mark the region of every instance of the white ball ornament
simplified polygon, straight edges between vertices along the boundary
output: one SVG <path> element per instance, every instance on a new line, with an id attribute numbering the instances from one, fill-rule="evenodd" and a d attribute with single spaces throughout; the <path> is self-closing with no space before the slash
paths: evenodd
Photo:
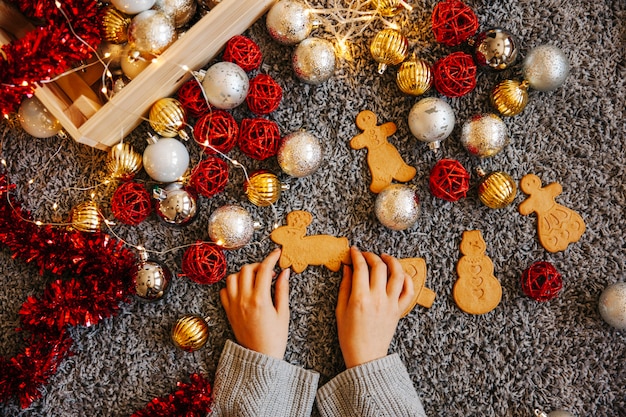
<path id="1" fill-rule="evenodd" d="M 570 65 L 567 57 L 563 51 L 554 45 L 541 45 L 532 49 L 524 60 L 523 65 L 523 76 L 531 88 L 543 92 L 555 90 L 564 84 L 570 71 Z"/>
<path id="2" fill-rule="evenodd" d="M 154 181 L 165 183 L 171 183 L 176 181 L 182 177 L 188 168 L 190 159 L 188 151 L 184 144 L 173 138 L 166 138 L 150 137 L 149 144 L 146 148 L 143 154 L 143 165 L 146 172 Z"/>
<path id="3" fill-rule="evenodd" d="M 336 62 L 336 58 L 334 46 L 330 41 L 319 38 L 312 37 L 306 39 L 299 43 L 292 56 L 292 67 L 297 78 L 306 83 L 314 85 L 318 85 L 326 81 L 332 77 L 335 71 Z"/>
<path id="4" fill-rule="evenodd" d="M 23 129 L 32 136 L 39 138 L 46 138 L 51 137 L 61 132 L 62 126 L 56 117 L 52 115 L 39 99 L 34 97 L 24 99 L 21 104 L 18 111 L 18 119 Z"/>
<path id="5" fill-rule="evenodd" d="M 626 330 L 626 282 L 619 282 L 608 286 L 603 291 L 599 299 L 598 309 L 600 314 L 606 323 L 615 328 L 621 330 Z"/>
<path id="6" fill-rule="evenodd" d="M 227 110 L 232 109 L 242 104 L 245 100 L 249 90 L 249 79 L 246 73 L 241 67 L 234 63 L 228 62 L 218 62 L 207 69 L 203 79 L 202 83 L 207 99 L 211 105 L 219 109 Z"/>
<path id="7" fill-rule="evenodd" d="M 404 230 L 409 228 L 416 223 L 420 213 L 420 205 L 418 196 L 414 188 L 403 184 L 391 184 L 382 190 L 377 196 L 375 203 L 375 212 L 376 216 L 381 223 L 388 228 L 394 230 Z"/>
<path id="8" fill-rule="evenodd" d="M 315 136 L 306 131 L 299 131 L 288 134 L 283 138 L 277 154 L 277 160 L 282 171 L 291 176 L 296 177 L 304 177 L 312 174 L 317 171 L 322 162 L 323 154 L 320 142 Z"/>
<path id="9" fill-rule="evenodd" d="M 445 100 L 435 97 L 428 97 L 421 100 L 414 104 L 409 113 L 408 122 L 411 133 L 420 141 L 428 143 L 430 149 L 434 151 L 438 150 L 442 141 L 443 141 L 452 133 L 455 123 L 455 116 L 452 108 Z"/>
<path id="10" fill-rule="evenodd" d="M 111 4 L 118 10 L 130 15 L 134 15 L 139 13 L 150 9 L 154 5 L 156 0 L 111 0 Z"/>

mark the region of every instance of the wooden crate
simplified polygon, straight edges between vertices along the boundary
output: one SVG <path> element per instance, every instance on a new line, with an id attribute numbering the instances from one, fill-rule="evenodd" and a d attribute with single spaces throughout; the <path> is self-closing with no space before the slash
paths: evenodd
<path id="1" fill-rule="evenodd" d="M 35 94 L 64 127 L 65 131 L 77 141 L 104 150 L 108 149 L 134 130 L 144 119 L 153 103 L 164 97 L 171 96 L 186 81 L 191 77 L 189 70 L 197 70 L 205 66 L 216 56 L 231 37 L 242 33 L 267 11 L 276 0 L 223 0 L 204 16 L 162 54 L 110 100 L 104 104 L 90 86 L 96 83 L 102 73 L 93 69 L 81 75 L 73 73 L 37 89 Z M 17 36 L 14 29 L 6 28 Z"/>

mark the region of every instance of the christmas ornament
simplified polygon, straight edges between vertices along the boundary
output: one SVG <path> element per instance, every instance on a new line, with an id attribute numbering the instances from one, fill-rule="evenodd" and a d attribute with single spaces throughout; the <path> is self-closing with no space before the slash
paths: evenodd
<path id="1" fill-rule="evenodd" d="M 511 34 L 500 28 L 493 28 L 482 32 L 474 39 L 470 43 L 474 48 L 474 55 L 476 59 L 476 63 L 480 66 L 487 67 L 496 70 L 503 70 L 508 68 L 515 63 L 518 53 L 517 42 Z"/>
<path id="2" fill-rule="evenodd" d="M 152 210 L 152 203 L 150 195 L 143 185 L 132 181 L 128 181 L 120 185 L 115 191 L 111 199 L 111 211 L 116 219 L 125 224 L 134 226 L 139 224 L 149 216 Z"/>
<path id="3" fill-rule="evenodd" d="M 163 13 L 156 10 L 146 10 L 133 17 L 129 26 L 128 33 L 128 39 L 131 51 L 137 51 L 146 59 L 151 60 L 166 50 L 177 38 L 177 34 L 172 19 Z"/>
<path id="4" fill-rule="evenodd" d="M 181 28 L 191 21 L 195 14 L 197 5 L 196 0 L 155 0 L 154 9 L 159 11 L 173 19 L 175 28 Z"/>
<path id="5" fill-rule="evenodd" d="M 216 108 L 226 110 L 235 108 L 244 102 L 249 90 L 249 80 L 245 71 L 236 64 L 229 62 L 218 62 L 207 69 L 203 79 L 202 83 L 208 102 Z"/>
<path id="6" fill-rule="evenodd" d="M 548 301 L 556 297 L 562 288 L 562 276 L 554 266 L 548 262 L 541 261 L 534 263 L 523 272 L 521 279 L 521 287 L 524 294 L 533 299 L 541 302 Z"/>
<path id="7" fill-rule="evenodd" d="M 185 351 L 190 352 L 196 351 L 204 346 L 208 339 L 209 328 L 207 320 L 199 316 L 193 315 L 185 315 L 177 320 L 171 331 L 171 336 L 172 340 L 177 347 Z"/>
<path id="8" fill-rule="evenodd" d="M 102 59 L 106 65 L 108 69 L 112 71 L 121 69 L 121 62 L 123 57 L 125 57 L 124 53 L 126 46 L 125 44 L 118 44 L 110 42 L 104 41 L 97 47 L 98 54 Z"/>
<path id="9" fill-rule="evenodd" d="M 140 171 L 143 166 L 142 159 L 142 155 L 136 152 L 130 144 L 121 142 L 111 148 L 109 152 L 106 164 L 107 169 L 112 178 L 124 181 L 132 179 Z"/>
<path id="10" fill-rule="evenodd" d="M 99 22 L 102 35 L 104 40 L 116 44 L 125 44 L 128 40 L 128 29 L 132 18 L 127 14 L 120 11 L 116 8 L 112 6 L 106 6 L 101 10 Z"/>
<path id="11" fill-rule="evenodd" d="M 206 154 L 227 153 L 236 146 L 239 133 L 239 127 L 235 119 L 230 113 L 220 110 L 216 110 L 206 114 L 199 119 L 194 126 L 193 136 L 195 141 L 201 146 Z"/>
<path id="12" fill-rule="evenodd" d="M 398 70 L 396 78 L 397 84 L 401 91 L 407 94 L 417 96 L 424 94 L 431 88 L 433 80 L 431 66 L 424 60 L 418 58 L 413 54 L 411 58 L 403 63 Z"/>
<path id="13" fill-rule="evenodd" d="M 436 197 L 447 201 L 454 202 L 466 197 L 467 192 L 469 189 L 469 183 L 470 175 L 459 161 L 451 159 L 442 159 L 435 164 L 431 170 L 429 180 L 429 187 L 432 194 Z"/>
<path id="14" fill-rule="evenodd" d="M 299 43 L 292 56 L 292 67 L 296 77 L 307 84 L 318 85 L 328 80 L 334 74 L 336 62 L 335 52 L 332 43 L 324 39 L 312 37 L 306 39 Z"/>
<path id="15" fill-rule="evenodd" d="M 149 144 L 145 149 L 143 155 L 143 163 L 146 173 L 154 180 L 158 182 L 169 183 L 176 181 L 183 176 L 189 165 L 189 154 L 184 144 L 177 140 L 172 138 L 161 138 L 153 136 L 148 139 Z"/>
<path id="16" fill-rule="evenodd" d="M 471 56 L 463 52 L 458 51 L 451 54 L 437 61 L 433 66 L 433 83 L 438 92 L 449 97 L 460 97 L 465 95 L 472 91 L 476 85 L 476 73 L 477 69 Z"/>
<path id="17" fill-rule="evenodd" d="M 142 301 L 149 302 L 157 301 L 163 298 L 169 290 L 172 278 L 172 273 L 167 267 L 158 261 L 149 259 L 146 251 L 140 251 L 140 259 L 133 274 L 132 280 L 134 287 L 136 296 Z"/>
<path id="18" fill-rule="evenodd" d="M 241 123 L 241 129 L 238 141 L 238 146 L 243 153 L 251 158 L 258 160 L 263 160 L 276 155 L 280 144 L 280 134 L 278 126 L 275 122 L 261 118 L 243 119 Z"/>
<path id="19" fill-rule="evenodd" d="M 132 45 L 127 44 L 122 56 L 121 61 L 121 68 L 123 72 L 128 78 L 132 80 L 137 76 L 146 68 L 151 64 L 151 61 L 140 57 L 138 52 L 133 50 Z"/>
<path id="20" fill-rule="evenodd" d="M 508 134 L 506 125 L 501 118 L 492 113 L 476 114 L 463 124 L 460 140 L 462 145 L 470 154 L 481 158 L 485 158 L 493 156 L 500 152 L 508 142 Z"/>
<path id="21" fill-rule="evenodd" d="M 281 183 L 275 174 L 265 170 L 260 170 L 251 174 L 249 178 L 244 184 L 244 191 L 249 201 L 255 205 L 261 207 L 265 207 L 273 204 L 280 198 L 281 192 L 285 187 Z"/>
<path id="22" fill-rule="evenodd" d="M 105 100 L 109 100 L 123 89 L 131 80 L 122 73 L 115 73 L 110 77 L 106 77 L 104 81 L 103 88 L 100 92 L 104 99 Z"/>
<path id="23" fill-rule="evenodd" d="M 96 202 L 90 200 L 77 205 L 70 211 L 70 218 L 71 228 L 83 232 L 95 233 L 100 231 L 102 217 L 97 206 Z"/>
<path id="24" fill-rule="evenodd" d="M 481 178 L 478 187 L 478 196 L 482 203 L 489 208 L 496 209 L 504 208 L 514 201 L 517 192 L 517 187 L 515 182 L 509 174 L 500 171 L 496 171 L 486 174 L 480 169 L 478 169 L 478 174 Z"/>
<path id="25" fill-rule="evenodd" d="M 455 123 L 455 117 L 453 109 L 447 102 L 442 99 L 434 97 L 429 97 L 420 100 L 412 106 L 408 116 L 408 122 L 411 133 L 420 141 L 428 143 L 430 149 L 436 151 L 440 148 L 440 144 L 444 140 L 452 133 Z"/>
<path id="26" fill-rule="evenodd" d="M 382 30 L 376 34 L 370 45 L 370 52 L 375 61 L 379 64 L 377 70 L 379 74 L 383 74 L 385 71 L 388 65 L 396 65 L 401 63 L 408 55 L 408 39 L 397 30 L 388 28 Z"/>
<path id="27" fill-rule="evenodd" d="M 406 9 L 410 10 L 410 6 L 402 0 L 373 0 L 372 4 L 378 13 L 385 17 L 389 17 L 394 16 L 398 14 L 402 11 Z"/>
<path id="28" fill-rule="evenodd" d="M 125 13 L 130 15 L 134 15 L 149 9 L 155 4 L 155 0 L 112 0 L 111 3 L 117 9 Z"/>
<path id="29" fill-rule="evenodd" d="M 433 9 L 432 18 L 432 30 L 437 42 L 441 43 L 447 46 L 457 46 L 464 42 L 474 35 L 478 28 L 478 21 L 477 17 L 471 8 L 462 2 L 457 0 L 445 0 L 437 3 Z"/>
<path id="30" fill-rule="evenodd" d="M 144 408 L 132 414 L 132 417 L 169 417 L 176 415 L 190 417 L 198 417 L 208 415 L 211 411 L 213 400 L 210 383 L 203 375 L 196 373 L 190 375 L 190 383 L 178 382 L 176 386 L 180 387 L 173 393 L 166 396 L 153 398 Z"/>
<path id="31" fill-rule="evenodd" d="M 323 151 L 319 140 L 312 134 L 306 131 L 293 132 L 283 137 L 279 148 L 277 152 L 277 161 L 282 171 L 291 176 L 301 178 L 313 174 L 318 170 L 323 160 Z"/>
<path id="32" fill-rule="evenodd" d="M 523 76 L 530 87 L 536 90 L 545 92 L 554 90 L 563 85 L 566 80 L 570 70 L 570 65 L 567 57 L 563 51 L 557 47 L 552 45 L 541 45 L 532 49 L 523 61 Z"/>
<path id="33" fill-rule="evenodd" d="M 176 182 L 170 184 L 163 189 L 156 187 L 154 194 L 157 201 L 156 212 L 160 220 L 169 225 L 176 226 L 186 226 L 194 220 L 198 212 L 197 201 L 196 196 L 191 192 L 183 187 L 181 183 Z"/>
<path id="34" fill-rule="evenodd" d="M 186 140 L 188 136 L 184 129 L 187 123 L 187 116 L 185 110 L 180 102 L 173 98 L 168 97 L 157 100 L 152 106 L 149 113 L 149 123 L 153 130 L 159 135 L 165 137 L 174 137 L 179 135 Z"/>
<path id="35" fill-rule="evenodd" d="M 177 96 L 178 100 L 186 111 L 192 117 L 198 118 L 206 114 L 211 110 L 205 97 L 200 83 L 194 78 L 192 78 L 183 84 L 177 92 Z"/>
<path id="36" fill-rule="evenodd" d="M 281 101 L 283 93 L 280 86 L 270 75 L 264 74 L 259 74 L 250 81 L 250 88 L 246 100 L 247 106 L 253 113 L 262 115 L 270 113 L 277 109 Z"/>
<path id="37" fill-rule="evenodd" d="M 391 184 L 379 193 L 375 201 L 375 214 L 379 221 L 386 227 L 393 230 L 404 230 L 409 228 L 416 223 L 420 213 L 420 205 L 418 196 L 414 188 L 401 184 Z"/>
<path id="38" fill-rule="evenodd" d="M 47 138 L 57 135 L 62 129 L 62 125 L 48 110 L 39 99 L 34 96 L 23 100 L 19 108 L 18 115 L 18 119 L 22 128 L 29 134 L 37 138 Z"/>
<path id="39" fill-rule="evenodd" d="M 204 9 L 209 10 L 213 9 L 215 7 L 223 1 L 221 0 L 197 0 L 199 6 Z"/>
<path id="40" fill-rule="evenodd" d="M 210 216 L 208 224 L 208 231 L 210 239 L 219 246 L 225 249 L 238 249 L 248 244 L 252 239 L 256 226 L 249 212 L 243 207 L 236 205 L 225 205 L 215 210 Z"/>
<path id="41" fill-rule="evenodd" d="M 206 242 L 199 242 L 188 248 L 183 256 L 182 265 L 183 274 L 193 281 L 202 284 L 213 284 L 218 282 L 226 276 L 227 266 L 226 258 L 222 248 L 212 243 Z"/>
<path id="42" fill-rule="evenodd" d="M 266 16 L 266 25 L 269 35 L 276 41 L 284 45 L 294 45 L 308 38 L 311 32 L 318 24 L 312 17 L 311 11 L 307 5 L 302 2 L 293 0 L 280 0 L 271 7 Z"/>
<path id="43" fill-rule="evenodd" d="M 194 167 L 190 175 L 189 186 L 195 190 L 198 194 L 209 198 L 221 192 L 225 189 L 228 179 L 228 166 L 226 162 L 217 156 L 209 156 Z"/>
<path id="44" fill-rule="evenodd" d="M 248 72 L 259 68 L 262 62 L 262 53 L 259 46 L 251 39 L 245 36 L 237 35 L 227 41 L 223 55 L 223 61 L 231 62 L 237 64 L 243 69 Z"/>
<path id="45" fill-rule="evenodd" d="M 526 106 L 528 101 L 528 81 L 521 82 L 513 80 L 504 80 L 497 85 L 492 91 L 490 95 L 490 101 L 493 107 L 503 116 L 514 116 L 522 112 Z"/>
<path id="46" fill-rule="evenodd" d="M 619 330 L 626 330 L 626 282 L 617 282 L 606 287 L 601 294 L 599 299 L 598 308 L 600 314 L 604 321 L 611 326 Z"/>
<path id="47" fill-rule="evenodd" d="M 548 414 L 540 410 L 536 409 L 534 411 L 536 417 L 576 417 L 571 413 L 565 410 L 557 410 L 553 411 Z"/>

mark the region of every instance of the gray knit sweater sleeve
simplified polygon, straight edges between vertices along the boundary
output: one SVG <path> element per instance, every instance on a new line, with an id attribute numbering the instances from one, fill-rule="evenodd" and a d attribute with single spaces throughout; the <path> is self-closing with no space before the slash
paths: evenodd
<path id="1" fill-rule="evenodd" d="M 406 369 L 398 355 L 394 354 L 349 369 L 340 374 L 318 390 L 317 399 L 317 407 L 322 417 L 425 417 L 425 413 L 423 407 Z"/>
<path id="2" fill-rule="evenodd" d="M 264 355 L 242 347 L 231 341 L 227 341 L 219 361 L 214 384 L 214 400 L 213 409 L 209 416 L 226 417 L 310 417 L 318 384 L 319 375 L 314 372 L 305 370 L 281 360 Z"/>

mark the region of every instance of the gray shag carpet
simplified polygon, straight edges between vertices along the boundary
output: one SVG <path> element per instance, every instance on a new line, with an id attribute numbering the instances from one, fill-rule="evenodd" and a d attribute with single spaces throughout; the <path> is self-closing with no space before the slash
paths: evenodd
<path id="1" fill-rule="evenodd" d="M 227 253 L 228 271 L 236 271 L 245 263 L 260 260 L 275 246 L 268 238 L 273 223 L 282 223 L 290 211 L 304 209 L 315 214 L 308 233 L 344 236 L 361 249 L 403 257 L 423 257 L 428 266 L 427 285 L 438 294 L 431 309 L 416 307 L 399 325 L 390 350 L 402 356 L 429 416 L 533 416 L 533 409 L 565 409 L 577 416 L 626 416 L 626 333 L 606 325 L 598 311 L 598 297 L 609 284 L 626 280 L 625 208 L 626 204 L 626 115 L 624 111 L 626 91 L 626 4 L 621 0 L 532 0 L 522 2 L 469 0 L 479 18 L 480 28 L 502 27 L 518 37 L 522 58 L 534 45 L 553 44 L 564 50 L 573 67 L 565 86 L 548 93 L 533 91 L 523 114 L 505 119 L 511 141 L 499 155 L 482 161 L 468 155 L 459 142 L 461 124 L 474 114 L 491 111 L 487 93 L 501 79 L 519 77 L 520 64 L 504 73 L 479 71 L 476 89 L 464 98 L 448 99 L 456 114 L 456 127 L 437 156 L 409 133 L 406 116 L 417 98 L 404 96 L 395 85 L 395 67 L 379 76 L 368 50 L 369 40 L 383 25 L 375 23 L 353 42 L 353 61 L 340 60 L 334 77 L 318 87 L 297 81 L 290 66 L 291 47 L 278 45 L 268 36 L 263 17 L 246 34 L 258 42 L 264 55 L 263 70 L 273 76 L 285 90 L 280 107 L 268 117 L 277 122 L 283 135 L 302 128 L 314 133 L 324 145 L 324 164 L 317 173 L 303 179 L 280 177 L 290 186 L 273 209 L 252 206 L 243 194 L 243 171 L 232 167 L 226 191 L 212 199 L 200 198 L 201 212 L 196 222 L 182 229 L 167 228 L 153 216 L 137 227 L 115 226 L 114 231 L 130 243 L 161 252 L 207 238 L 207 222 L 212 210 L 226 204 L 241 204 L 262 224 L 250 245 Z M 205 287 L 178 276 L 165 300 L 152 304 L 133 302 L 122 307 L 119 315 L 91 328 L 72 328 L 75 355 L 66 360 L 43 391 L 43 398 L 22 411 L 16 401 L 0 405 L 0 414 L 7 416 L 128 416 L 154 398 L 174 391 L 176 382 L 197 371 L 212 378 L 225 340 L 232 337 L 218 294 L 221 284 Z M 2 153 L 10 179 L 18 185 L 17 195 L 40 221 L 53 222 L 66 217 L 71 207 L 88 198 L 83 188 L 99 183 L 105 172 L 106 153 L 61 138 L 37 139 L 28 136 L 18 127 L 2 126 Z M 380 225 L 373 211 L 376 196 L 370 192 L 365 150 L 353 151 L 347 143 L 358 132 L 354 117 L 363 109 L 375 111 L 380 122 L 395 121 L 399 131 L 389 139 L 418 173 L 410 183 L 418 189 L 422 211 L 418 223 L 406 231 L 392 231 Z M 336 335 L 334 310 L 340 275 L 321 267 L 312 267 L 291 278 L 291 328 L 286 361 L 319 372 L 324 383 L 344 369 Z M 545 184 L 558 181 L 564 188 L 556 201 L 581 213 L 588 227 L 581 240 L 562 252 L 550 254 L 538 243 L 536 215 L 522 216 L 516 210 L 525 197 L 520 191 L 512 205 L 495 211 L 481 204 L 476 193 L 476 168 L 505 171 L 518 181 L 527 173 L 536 173 Z M 501 304 L 489 314 L 474 317 L 459 310 L 452 297 L 462 232 L 473 229 L 481 230 L 503 291 Z M 50 277 L 41 277 L 35 267 L 14 260 L 6 250 L 0 252 L 0 354 L 12 357 L 21 347 L 18 310 L 28 296 L 39 294 Z M 428 190 L 429 169 L 442 157 L 458 159 L 472 174 L 469 196 L 455 204 L 434 198 Z M 413 2 L 413 11 L 394 18 L 421 56 L 432 62 L 453 50 L 435 43 L 429 24 L 435 0 Z M 553 263 L 563 275 L 563 291 L 550 302 L 537 302 L 524 295 L 519 284 L 522 271 L 539 259 Z M 184 353 L 173 346 L 169 334 L 175 319 L 190 312 L 213 318 L 208 346 L 194 353 Z M 280 172 L 276 160 L 254 161 L 234 149 L 231 155 L 251 171 L 262 168 Z M 145 123 L 126 138 L 138 151 L 144 150 L 149 129 Z M 175 273 L 181 273 L 182 248 L 159 256 Z M 106 213 L 113 189 L 100 188 L 100 204 Z M 194 142 L 187 143 L 194 163 L 199 160 L 200 151 Z M 237 120 L 251 116 L 245 106 L 233 112 Z M 328 31 L 319 30 L 313 34 L 330 39 Z"/>

